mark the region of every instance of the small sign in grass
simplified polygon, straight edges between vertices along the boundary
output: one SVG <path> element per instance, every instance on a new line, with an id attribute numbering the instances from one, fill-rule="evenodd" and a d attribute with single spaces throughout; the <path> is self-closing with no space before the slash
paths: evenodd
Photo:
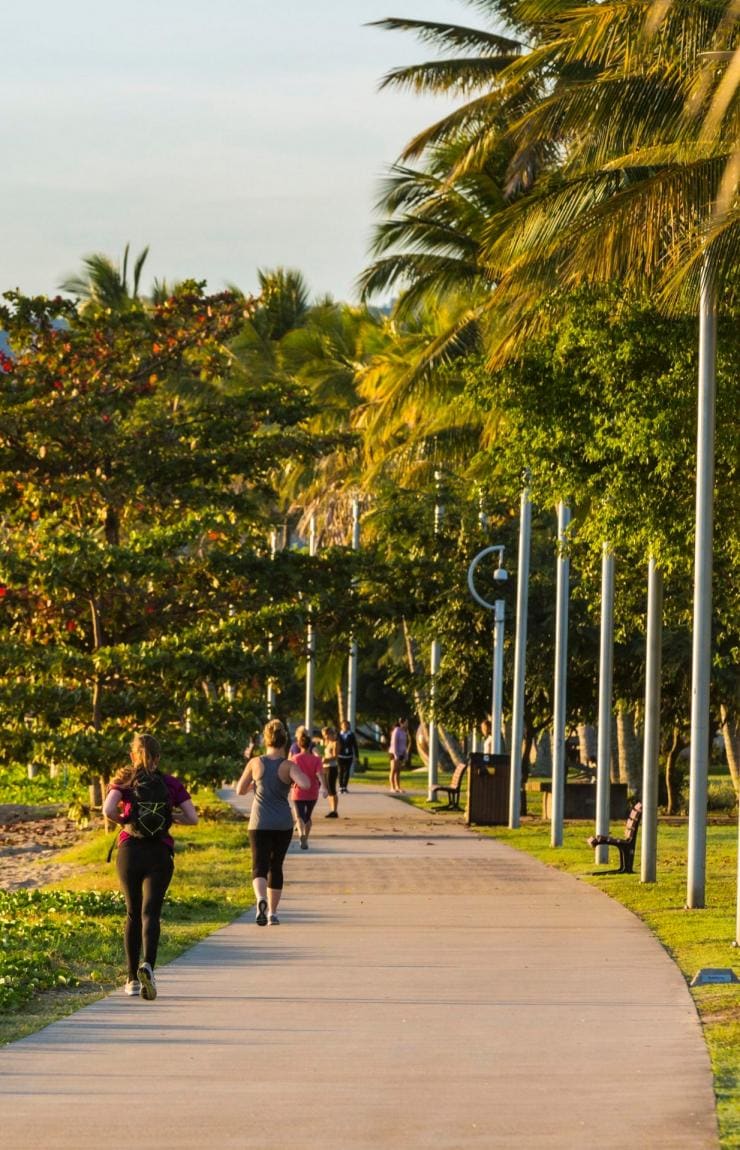
<path id="1" fill-rule="evenodd" d="M 691 981 L 691 986 L 710 984 L 717 984 L 740 983 L 740 981 L 732 968 L 701 968 Z"/>

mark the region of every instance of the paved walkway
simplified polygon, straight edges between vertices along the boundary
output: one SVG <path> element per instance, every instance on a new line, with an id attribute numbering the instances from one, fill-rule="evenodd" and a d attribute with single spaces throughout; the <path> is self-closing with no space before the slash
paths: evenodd
<path id="1" fill-rule="evenodd" d="M 501 1148 L 563 1150 L 695 1150 L 718 1146 L 710 1066 L 695 1011 L 680 972 L 637 919 L 598 891 L 505 846 L 359 786 L 342 804 L 339 821 L 318 820 L 311 851 L 290 850 L 281 926 L 259 929 L 250 915 L 223 929 L 160 972 L 160 997 L 154 1005 L 116 994 L 0 1052 L 0 1140 L 5 1150 L 97 1150 L 107 1144 L 141 1150 L 456 1150 Z"/>

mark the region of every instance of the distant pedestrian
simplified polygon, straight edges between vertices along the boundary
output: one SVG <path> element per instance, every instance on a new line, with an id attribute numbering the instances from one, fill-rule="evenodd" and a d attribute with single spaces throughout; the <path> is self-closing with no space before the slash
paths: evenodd
<path id="1" fill-rule="evenodd" d="M 301 752 L 301 737 L 308 729 L 303 725 L 299 725 L 295 731 L 293 739 L 289 749 L 289 755 L 293 757 Z M 313 741 L 310 737 L 310 732 L 309 737 L 310 748 L 313 748 Z"/>
<path id="2" fill-rule="evenodd" d="M 486 719 L 481 722 L 481 732 L 483 736 L 483 753 L 489 755 L 494 753 L 494 742 L 492 730 L 492 725 L 490 720 Z"/>
<path id="3" fill-rule="evenodd" d="M 322 758 L 311 750 L 311 740 L 305 729 L 300 738 L 300 750 L 298 754 L 291 757 L 311 782 L 307 789 L 294 784 L 291 793 L 291 798 L 296 814 L 301 849 L 308 850 L 308 841 L 312 827 L 312 814 L 320 793 L 326 798 L 327 792 L 324 776 Z"/>
<path id="4" fill-rule="evenodd" d="M 308 790 L 311 781 L 297 764 L 286 758 L 287 734 L 280 720 L 270 720 L 264 730 L 263 737 L 266 750 L 264 755 L 249 760 L 237 784 L 236 793 L 243 796 L 254 786 L 255 795 L 250 814 L 249 833 L 252 857 L 253 887 L 257 903 L 256 921 L 258 926 L 279 925 L 277 910 L 283 890 L 283 862 L 293 834 L 293 814 L 288 800 L 292 783 Z"/>
<path id="5" fill-rule="evenodd" d="M 161 909 L 174 871 L 174 841 L 168 830 L 172 823 L 195 825 L 198 820 L 197 812 L 183 783 L 174 776 L 160 773 L 158 768 L 161 754 L 157 740 L 149 734 L 136 734 L 130 747 L 130 766 L 117 773 L 111 782 L 103 806 L 104 815 L 122 827 L 118 840 L 116 867 L 127 910 L 124 932 L 124 944 L 127 966 L 126 995 L 153 1001 L 157 995 L 154 971 L 159 943 Z"/>
<path id="6" fill-rule="evenodd" d="M 244 751 L 244 758 L 246 762 L 257 755 L 261 745 L 261 735 L 259 731 L 255 731 L 250 737 L 250 739 Z"/>
<path id="7" fill-rule="evenodd" d="M 406 766 L 409 747 L 409 736 L 408 727 L 404 719 L 399 718 L 391 733 L 389 745 L 390 768 L 389 777 L 390 790 L 395 793 L 403 793 L 400 784 L 401 770 Z"/>
<path id="8" fill-rule="evenodd" d="M 322 758 L 325 783 L 328 794 L 329 810 L 325 817 L 338 818 L 338 802 L 337 787 L 339 767 L 338 758 L 338 736 L 334 728 L 324 727 L 322 731 L 322 737 L 324 741 Z"/>
<path id="9" fill-rule="evenodd" d="M 338 760 L 339 774 L 338 778 L 340 793 L 348 793 L 348 784 L 353 764 L 358 757 L 358 747 L 355 734 L 347 719 L 341 721 L 338 739 Z"/>

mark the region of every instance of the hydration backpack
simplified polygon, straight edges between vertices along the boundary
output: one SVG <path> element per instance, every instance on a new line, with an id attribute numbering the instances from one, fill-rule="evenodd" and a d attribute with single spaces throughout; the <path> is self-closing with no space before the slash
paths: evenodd
<path id="1" fill-rule="evenodd" d="M 164 777 L 158 772 L 139 771 L 131 782 L 131 808 L 124 829 L 131 836 L 143 838 L 156 838 L 165 833 L 172 824 L 172 802 Z"/>

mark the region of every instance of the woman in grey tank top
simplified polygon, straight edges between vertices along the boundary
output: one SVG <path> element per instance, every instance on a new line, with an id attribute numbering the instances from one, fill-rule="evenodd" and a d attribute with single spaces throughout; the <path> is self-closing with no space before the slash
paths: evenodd
<path id="1" fill-rule="evenodd" d="M 251 847 L 253 887 L 257 904 L 256 921 L 258 925 L 279 925 L 277 911 L 283 888 L 283 862 L 293 834 L 293 816 L 288 800 L 292 782 L 302 788 L 308 788 L 311 782 L 297 764 L 285 757 L 287 735 L 284 726 L 277 720 L 271 720 L 264 729 L 265 755 L 250 758 L 237 784 L 236 793 L 243 796 L 253 786 L 255 793 L 249 820 L 249 835 Z"/>

